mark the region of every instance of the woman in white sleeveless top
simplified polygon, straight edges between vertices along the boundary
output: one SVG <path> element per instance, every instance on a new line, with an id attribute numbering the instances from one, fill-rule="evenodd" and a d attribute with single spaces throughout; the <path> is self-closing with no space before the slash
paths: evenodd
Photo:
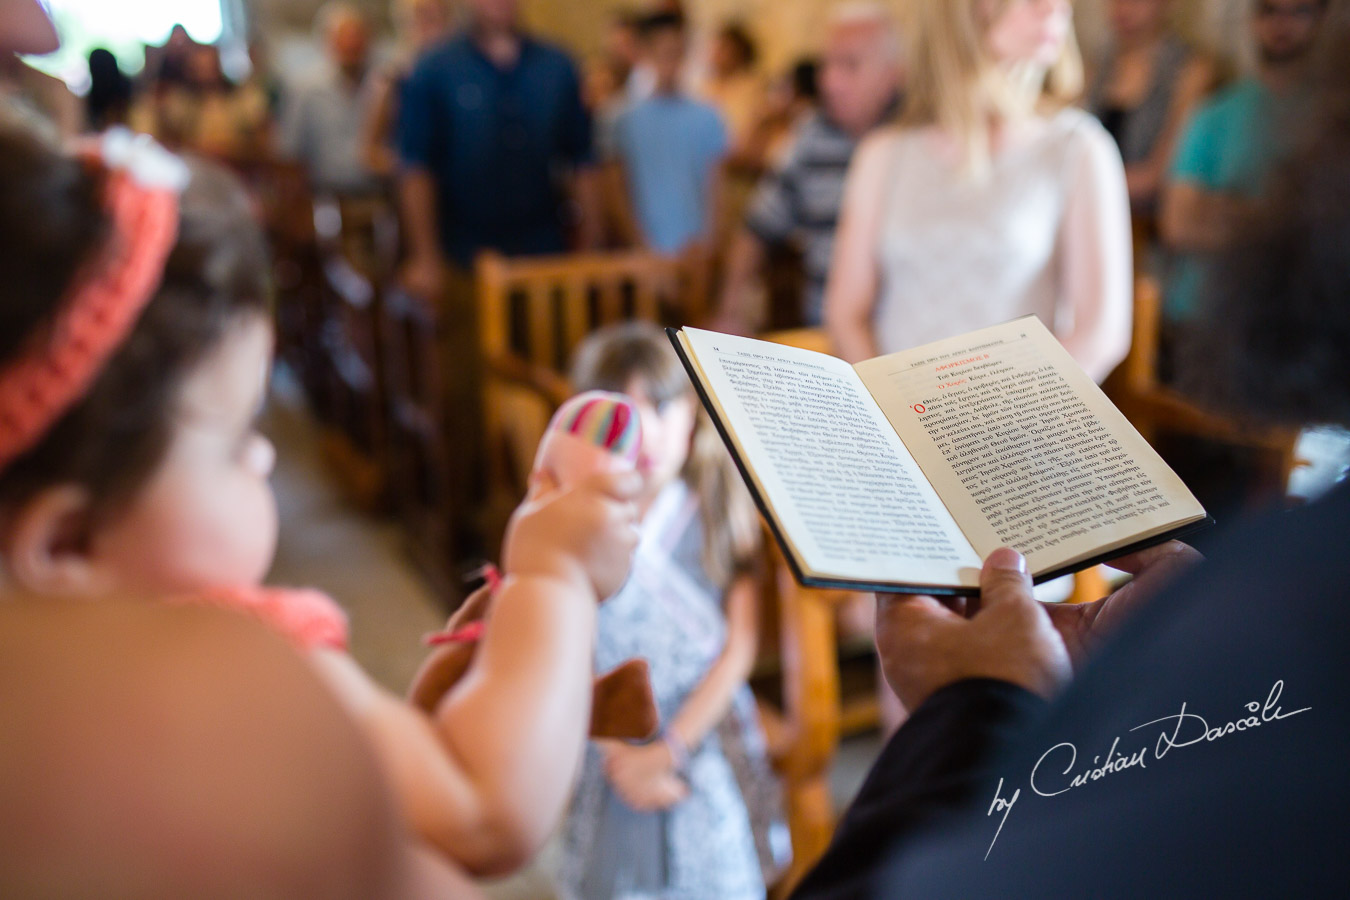
<path id="1" fill-rule="evenodd" d="M 825 320 L 838 354 L 852 361 L 904 349 L 1029 314 L 1037 314 L 1091 376 L 1101 381 L 1127 353 L 1131 328 L 1132 265 L 1129 211 L 1124 171 L 1116 145 L 1093 117 L 1067 105 L 1082 89 L 1082 67 L 1073 35 L 1069 0 L 914 0 L 907 110 L 899 126 L 871 136 L 859 148 L 850 169 L 826 300 Z"/>

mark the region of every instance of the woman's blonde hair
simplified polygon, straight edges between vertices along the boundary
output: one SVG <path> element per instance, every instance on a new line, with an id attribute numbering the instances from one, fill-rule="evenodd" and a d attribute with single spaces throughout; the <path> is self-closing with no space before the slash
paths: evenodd
<path id="1" fill-rule="evenodd" d="M 699 499 L 703 530 L 703 561 L 708 577 L 724 590 L 737 575 L 753 567 L 761 536 L 758 517 L 752 500 L 709 416 L 699 407 L 691 448 L 681 476 Z M 697 404 L 691 383 L 664 333 L 655 325 L 643 322 L 630 322 L 604 328 L 587 339 L 578 350 L 571 374 L 573 386 L 578 390 L 602 390 L 622 392 L 635 380 L 642 385 L 651 401 L 658 407 L 681 398 L 691 398 Z"/>
<path id="2" fill-rule="evenodd" d="M 958 139 L 968 171 L 978 176 L 988 171 L 991 152 L 991 119 L 1014 119 L 1071 105 L 1082 93 L 1084 80 L 1082 59 L 1071 24 L 1060 58 L 1047 70 L 1027 63 L 1010 72 L 989 55 L 986 38 L 991 27 L 1011 4 L 1028 0 L 909 0 L 908 28 L 909 48 L 905 111 L 901 123 L 905 127 L 939 125 Z"/>

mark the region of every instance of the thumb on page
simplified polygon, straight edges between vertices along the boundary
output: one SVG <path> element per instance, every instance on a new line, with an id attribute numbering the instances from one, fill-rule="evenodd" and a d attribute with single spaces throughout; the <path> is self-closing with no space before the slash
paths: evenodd
<path id="1" fill-rule="evenodd" d="M 987 609 L 1002 605 L 1021 603 L 1033 603 L 1032 582 L 1025 557 L 1011 548 L 1003 547 L 992 552 L 984 563 L 980 580 L 980 608 Z"/>

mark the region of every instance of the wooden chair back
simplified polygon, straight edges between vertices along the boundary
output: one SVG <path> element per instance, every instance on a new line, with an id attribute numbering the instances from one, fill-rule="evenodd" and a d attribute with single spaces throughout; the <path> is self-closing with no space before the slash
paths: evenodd
<path id="1" fill-rule="evenodd" d="M 602 327 L 631 319 L 676 325 L 701 321 L 706 308 L 706 288 L 700 267 L 686 260 L 635 251 L 555 257 L 510 259 L 490 252 L 479 257 L 475 272 L 479 342 L 485 376 L 483 395 L 484 436 L 487 442 L 488 494 L 484 531 L 490 542 L 498 538 L 507 513 L 523 497 L 534 450 L 551 414 L 572 393 L 565 376 L 574 350 L 589 334 Z"/>
<path id="2" fill-rule="evenodd" d="M 674 324 L 692 324 L 704 319 L 706 287 L 686 260 L 641 252 L 623 252 L 554 257 L 509 259 L 493 253 L 482 254 L 476 265 L 480 342 L 489 364 L 510 356 L 536 368 L 560 373 L 566 370 L 572 350 L 593 330 L 615 322 L 636 319 Z"/>
<path id="3" fill-rule="evenodd" d="M 773 538 L 765 528 L 760 600 L 770 627 L 765 628 L 760 657 L 770 659 L 777 678 L 777 703 L 761 698 L 759 708 L 770 760 L 783 783 L 783 794 L 793 851 L 791 864 L 771 890 L 771 897 L 786 897 L 826 850 L 836 824 L 829 777 L 841 734 L 841 692 L 836 631 L 836 610 L 851 597 L 848 592 L 805 589 L 797 583 Z"/>
<path id="4" fill-rule="evenodd" d="M 444 320 L 437 306 L 392 284 L 384 290 L 380 311 L 387 459 L 391 503 L 404 533 L 410 556 L 443 597 L 451 604 L 463 593 L 456 568 L 469 541 L 464 532 L 467 527 L 467 503 L 456 480 L 447 417 L 443 343 Z"/>
<path id="5" fill-rule="evenodd" d="M 392 206 L 381 199 L 322 196 L 314 201 L 313 215 L 326 317 L 320 347 L 330 382 L 326 406 L 318 410 L 324 426 L 321 445 L 326 461 L 334 468 L 347 495 L 365 510 L 382 506 L 389 483 L 382 329 L 385 285 L 391 283 L 397 246 L 397 219 Z"/>
<path id="6" fill-rule="evenodd" d="M 267 235 L 271 258 L 271 272 L 275 295 L 276 352 L 292 369 L 316 405 L 323 399 L 328 386 L 323 370 L 319 337 L 323 331 L 324 314 L 317 244 L 314 228 L 313 201 L 305 171 L 298 163 L 277 159 L 261 159 L 234 166 L 247 189 L 257 217 Z"/>

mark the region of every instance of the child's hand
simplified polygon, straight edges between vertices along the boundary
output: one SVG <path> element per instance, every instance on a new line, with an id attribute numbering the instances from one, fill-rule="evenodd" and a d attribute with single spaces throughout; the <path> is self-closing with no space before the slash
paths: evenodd
<path id="1" fill-rule="evenodd" d="M 594 592 L 598 599 L 605 600 L 620 589 L 627 578 L 638 536 L 636 500 L 644 482 L 636 472 L 600 473 L 567 488 L 558 488 L 546 474 L 540 472 L 532 480 L 530 495 L 513 516 L 505 538 L 502 565 L 507 576 L 535 576 L 562 579 Z"/>
<path id="2" fill-rule="evenodd" d="M 674 772 L 674 762 L 666 745 L 660 742 L 638 746 L 606 741 L 601 743 L 605 758 L 605 773 L 615 791 L 626 805 L 639 812 L 664 810 L 686 799 L 689 792 L 688 785 Z"/>

